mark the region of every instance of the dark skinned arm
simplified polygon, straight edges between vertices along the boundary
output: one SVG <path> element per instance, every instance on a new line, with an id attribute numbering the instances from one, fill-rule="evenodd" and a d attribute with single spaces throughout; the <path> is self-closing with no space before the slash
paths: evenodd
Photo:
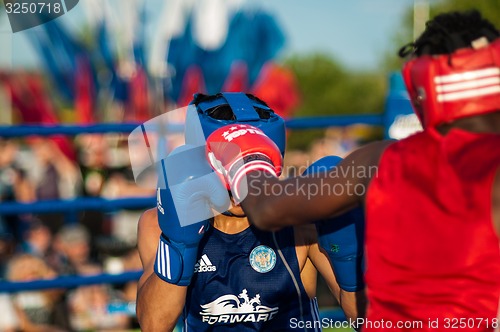
<path id="1" fill-rule="evenodd" d="M 305 177 L 290 178 L 285 180 L 279 180 L 262 171 L 256 171 L 248 174 L 248 194 L 241 204 L 250 221 L 259 228 L 266 230 L 277 230 L 285 226 L 302 224 L 334 216 L 364 203 L 365 195 L 370 181 L 377 173 L 377 168 L 380 157 L 387 146 L 395 141 L 380 141 L 363 146 L 349 155 L 334 169 L 328 173 Z M 272 193 L 282 193 L 278 195 Z"/>

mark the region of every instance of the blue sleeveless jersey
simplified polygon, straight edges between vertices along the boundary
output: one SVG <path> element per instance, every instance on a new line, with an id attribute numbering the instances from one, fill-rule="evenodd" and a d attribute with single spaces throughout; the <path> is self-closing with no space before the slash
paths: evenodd
<path id="1" fill-rule="evenodd" d="M 200 244 L 195 272 L 188 293 L 184 310 L 184 331 L 320 331 L 318 307 L 316 299 L 309 299 L 301 282 L 299 266 L 296 254 L 293 228 L 286 228 L 276 233 L 264 232 L 251 226 L 242 232 L 235 234 L 227 234 L 211 227 Z M 297 329 L 298 322 L 308 322 L 309 326 L 316 326 L 316 329 Z"/>

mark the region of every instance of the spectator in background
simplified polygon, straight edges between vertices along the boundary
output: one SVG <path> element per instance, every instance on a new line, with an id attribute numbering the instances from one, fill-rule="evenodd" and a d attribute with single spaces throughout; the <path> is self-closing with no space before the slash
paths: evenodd
<path id="1" fill-rule="evenodd" d="M 128 252 L 122 257 L 123 267 L 123 271 L 126 272 L 134 271 L 138 271 L 142 270 L 142 264 L 137 247 Z M 131 281 L 125 285 L 124 290 L 124 299 L 129 302 L 135 302 L 137 293 L 137 281 Z"/>
<path id="2" fill-rule="evenodd" d="M 124 272 L 138 271 L 142 271 L 142 263 L 137 248 L 133 248 L 122 257 L 123 267 Z M 126 303 L 133 304 L 134 309 L 135 307 L 137 293 L 138 281 L 130 281 L 124 285 L 123 290 L 123 299 Z M 132 316 L 131 324 L 131 328 L 140 328 L 135 312 Z"/>
<path id="3" fill-rule="evenodd" d="M 123 330 L 129 327 L 130 323 L 130 317 L 123 313 L 113 313 L 109 311 L 109 304 L 113 302 L 119 302 L 123 301 L 123 296 L 117 291 L 106 285 L 95 285 L 80 287 L 70 293 L 68 297 L 68 305 L 70 312 L 70 323 L 73 329 L 80 331 L 93 330 Z M 102 269 L 96 265 L 85 265 L 80 268 L 80 275 L 94 275 L 102 273 Z"/>
<path id="4" fill-rule="evenodd" d="M 80 135 L 77 140 L 79 160 L 83 181 L 83 192 L 84 196 L 99 197 L 105 182 L 109 175 L 108 161 L 107 152 L 109 147 L 107 146 L 104 135 Z"/>
<path id="5" fill-rule="evenodd" d="M 131 174 L 130 168 L 127 169 L 119 173 L 113 173 L 106 184 L 102 194 L 103 198 L 116 199 L 128 197 L 153 197 L 155 194 L 155 189 L 145 188 L 141 188 L 136 185 Z M 110 234 L 114 240 L 117 240 L 130 247 L 134 247 L 137 242 L 137 221 L 142 213 L 141 210 L 135 210 L 123 209 L 112 213 L 110 221 Z"/>
<path id="6" fill-rule="evenodd" d="M 2 313 L 0 316 L 0 331 L 5 332 L 12 332 L 19 331 L 20 324 L 16 310 L 10 296 L 7 294 L 0 294 L 0 312 Z"/>
<path id="7" fill-rule="evenodd" d="M 20 330 L 28 332 L 31 331 L 63 331 L 69 329 L 68 317 L 66 307 L 63 296 L 64 292 L 60 290 L 46 290 L 42 291 L 23 292 L 13 295 L 13 303 L 16 310 Z M 7 277 L 8 281 L 24 282 L 41 279 L 51 279 L 57 276 L 56 272 L 49 267 L 42 259 L 28 254 L 20 254 L 12 258 L 8 264 L 7 273 Z"/>
<path id="8" fill-rule="evenodd" d="M 89 233 L 85 227 L 81 225 L 76 224 L 74 225 L 65 225 L 56 235 L 54 243 L 54 249 L 59 255 L 57 264 L 57 268 L 60 274 L 67 275 L 82 274 L 90 266 L 97 265 L 91 258 L 91 252 L 90 237 Z"/>
<path id="9" fill-rule="evenodd" d="M 34 138 L 29 140 L 34 157 L 33 165 L 30 169 L 30 176 L 35 186 L 36 200 L 49 200 L 68 199 L 76 197 L 79 193 L 81 182 L 78 165 L 68 158 L 52 140 L 47 138 Z M 37 216 L 43 223 L 49 227 L 52 233 L 57 232 L 66 221 L 66 215 L 62 213 L 44 213 Z"/>
<path id="10" fill-rule="evenodd" d="M 103 192 L 107 182 L 114 177 L 111 175 L 117 171 L 111 165 L 112 153 L 110 153 L 111 148 L 105 135 L 82 135 L 77 138 L 78 152 L 81 174 L 83 181 L 83 196 L 88 197 L 102 197 Z M 110 217 L 102 211 L 90 210 L 85 210 L 80 222 L 87 227 L 93 238 L 101 236 L 108 236 L 110 233 Z"/>
<path id="11" fill-rule="evenodd" d="M 155 195 L 155 189 L 143 188 L 136 185 L 133 176 L 128 155 L 127 141 L 115 135 L 82 135 L 78 140 L 81 169 L 83 180 L 84 195 L 90 197 L 101 197 L 109 199 L 114 199 L 128 197 L 149 197 Z M 108 216 L 100 211 L 86 211 L 82 223 L 87 226 L 93 236 L 108 236 L 129 246 L 136 246 L 136 237 L 137 221 L 142 211 L 136 210 L 120 210 Z"/>
<path id="12" fill-rule="evenodd" d="M 32 170 L 32 176 L 36 185 L 36 196 L 38 200 L 59 199 L 68 199 L 76 197 L 78 195 L 81 182 L 78 165 L 67 157 L 52 140 L 45 138 L 37 138 L 31 140 L 31 148 L 34 154 L 35 160 L 35 164 Z"/>
<path id="13" fill-rule="evenodd" d="M 51 248 L 52 235 L 49 228 L 41 222 L 35 220 L 30 223 L 29 228 L 25 231 L 21 245 L 21 251 L 44 259 L 48 256 L 49 251 Z"/>
<path id="14" fill-rule="evenodd" d="M 5 270 L 8 262 L 12 256 L 15 252 L 16 247 L 16 243 L 15 239 L 11 234 L 7 233 L 0 232 L 0 278 L 4 279 L 5 275 Z"/>
<path id="15" fill-rule="evenodd" d="M 57 256 L 52 245 L 53 236 L 49 228 L 39 220 L 35 219 L 30 222 L 27 230 L 24 233 L 22 241 L 19 245 L 18 251 L 38 257 L 44 260 L 47 264 L 53 268 L 57 268 Z"/>
<path id="16" fill-rule="evenodd" d="M 25 202 L 29 202 L 35 200 L 34 187 L 24 172 L 19 166 L 16 159 L 19 148 L 16 141 L 0 138 L 0 202 L 12 201 Z M 0 232 L 12 234 L 19 239 L 22 236 L 25 216 L 19 215 L 0 215 Z"/>
<path id="17" fill-rule="evenodd" d="M 68 305 L 70 312 L 70 323 L 73 329 L 80 330 L 94 330 L 123 329 L 128 326 L 130 320 L 125 314 L 116 314 L 108 312 L 108 305 L 114 301 L 123 301 L 121 293 L 113 289 L 107 285 L 94 285 L 90 286 L 80 287 L 68 294 Z M 60 274 L 85 276 L 92 275 L 97 275 L 103 273 L 101 264 L 94 260 L 91 253 L 90 235 L 87 229 L 83 225 L 75 224 L 64 226 L 56 235 L 54 246 L 60 255 L 58 262 L 58 267 Z"/>

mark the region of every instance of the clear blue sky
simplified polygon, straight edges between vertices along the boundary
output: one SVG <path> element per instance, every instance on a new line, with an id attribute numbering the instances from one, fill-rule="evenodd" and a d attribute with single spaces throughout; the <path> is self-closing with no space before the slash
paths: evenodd
<path id="1" fill-rule="evenodd" d="M 401 23 L 406 10 L 413 5 L 413 0 L 275 0 L 254 0 L 273 12 L 281 23 L 288 37 L 288 44 L 287 52 L 304 52 L 321 51 L 333 54 L 338 60 L 352 68 L 375 68 L 384 52 L 392 47 L 391 40 Z"/>
<path id="2" fill-rule="evenodd" d="M 253 5 L 259 5 L 274 14 L 287 36 L 287 44 L 282 54 L 314 52 L 319 51 L 331 54 L 344 64 L 352 68 L 367 69 L 375 69 L 385 51 L 390 50 L 391 40 L 402 21 L 403 13 L 413 4 L 413 0 L 246 0 Z M 26 41 L 25 32 L 12 34 L 4 15 L 0 24 L 0 41 L 4 46 L 0 51 L 0 65 L 4 65 L 10 60 L 16 66 L 28 65 L 32 67 L 37 65 L 33 50 Z M 67 22 L 79 22 L 82 16 L 81 3 L 92 0 L 80 0 L 80 5 L 62 18 Z M 153 23 L 159 18 L 153 16 L 162 12 L 158 7 L 169 0 L 146 0 L 150 8 L 157 9 L 150 11 L 150 18 Z M 128 0 L 107 0 L 115 4 Z"/>

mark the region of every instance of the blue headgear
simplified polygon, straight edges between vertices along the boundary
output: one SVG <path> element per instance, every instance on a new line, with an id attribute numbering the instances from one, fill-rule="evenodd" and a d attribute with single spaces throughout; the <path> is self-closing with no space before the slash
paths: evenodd
<path id="1" fill-rule="evenodd" d="M 187 144 L 197 144 L 204 143 L 207 137 L 217 129 L 226 125 L 237 124 L 248 124 L 259 128 L 269 137 L 273 140 L 280 150 L 281 154 L 284 155 L 286 143 L 285 126 L 284 120 L 267 106 L 261 102 L 251 99 L 244 93 L 239 92 L 237 93 L 221 93 L 219 98 L 213 100 L 200 102 L 197 106 L 192 101 L 187 110 L 185 130 L 185 139 Z M 221 120 L 212 118 L 209 114 L 211 110 L 222 105 L 226 105 L 230 107 L 234 114 L 234 119 L 228 120 Z M 269 111 L 270 118 L 266 119 L 261 119 L 254 107 L 260 108 Z"/>

